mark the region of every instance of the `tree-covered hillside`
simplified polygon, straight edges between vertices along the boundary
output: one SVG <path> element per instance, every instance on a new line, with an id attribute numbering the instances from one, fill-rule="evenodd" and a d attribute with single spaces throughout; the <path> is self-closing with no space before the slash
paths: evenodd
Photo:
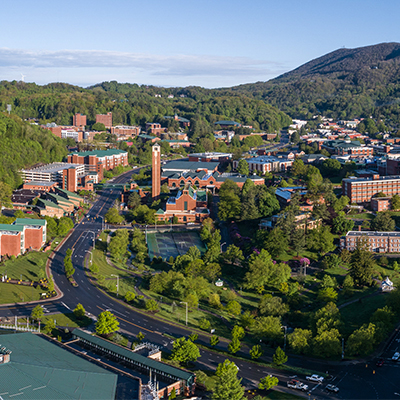
<path id="1" fill-rule="evenodd" d="M 205 121 L 211 128 L 213 123 L 219 120 L 233 120 L 246 125 L 251 125 L 255 128 L 269 132 L 274 132 L 291 123 L 291 119 L 286 115 L 262 100 L 252 98 L 242 94 L 224 90 L 209 90 L 197 87 L 179 88 L 162 88 L 151 86 L 139 86 L 135 84 L 120 84 L 116 82 L 106 82 L 86 89 L 64 84 L 52 84 L 41 86 L 31 83 L 2 81 L 0 85 L 0 110 L 5 110 L 7 104 L 11 104 L 14 113 L 23 118 L 38 118 L 43 122 L 53 122 L 66 125 L 72 124 L 72 118 L 75 113 L 87 114 L 89 126 L 95 123 L 95 114 L 113 112 L 113 124 L 143 125 L 147 122 L 165 122 L 163 117 L 177 114 L 194 122 L 198 120 Z M 172 94 L 174 98 L 167 97 Z"/>
<path id="2" fill-rule="evenodd" d="M 49 131 L 42 129 L 37 126 L 28 124 L 15 115 L 9 116 L 0 112 L 0 182 L 7 186 L 2 186 L 3 190 L 15 189 L 23 182 L 18 172 L 21 168 L 29 167 L 40 162 L 45 163 L 60 161 L 67 155 L 67 150 L 63 140 L 55 136 Z"/>
<path id="3" fill-rule="evenodd" d="M 371 115 L 378 119 L 383 117 L 395 123 L 400 123 L 400 43 L 384 43 L 382 44 L 353 49 L 340 49 L 309 62 L 290 72 L 270 81 L 244 85 L 233 88 L 231 91 L 264 100 L 294 117 L 307 118 L 319 113 L 336 118 L 347 119 L 358 117 L 366 117 Z"/>

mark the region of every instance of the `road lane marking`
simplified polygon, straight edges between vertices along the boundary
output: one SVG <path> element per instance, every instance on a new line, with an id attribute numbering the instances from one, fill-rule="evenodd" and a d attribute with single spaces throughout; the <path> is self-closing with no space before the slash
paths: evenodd
<path id="1" fill-rule="evenodd" d="M 141 326 L 135 324 L 120 317 L 116 316 L 116 318 L 120 320 L 130 324 L 141 329 L 143 329 L 149 332 L 154 333 L 156 332 L 152 330 L 150 330 Z M 97 306 L 100 310 L 105 311 L 106 311 L 106 310 L 98 306 Z"/>

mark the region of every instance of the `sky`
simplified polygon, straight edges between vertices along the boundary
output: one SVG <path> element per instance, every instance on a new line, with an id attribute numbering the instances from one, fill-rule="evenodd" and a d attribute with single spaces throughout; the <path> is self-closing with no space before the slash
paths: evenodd
<path id="1" fill-rule="evenodd" d="M 343 47 L 354 48 L 386 42 L 400 42 L 400 30 L 398 26 L 400 0 L 334 0 L 163 0 L 71 0 L 67 1 L 53 0 L 4 0 L 1 7 L 0 40 L 0 80 L 24 80 L 42 85 L 52 82 L 63 82 L 85 87 L 106 81 L 115 81 L 168 87 L 201 86 L 207 88 L 229 87 L 241 84 L 269 80 L 294 69 L 307 62 Z"/>

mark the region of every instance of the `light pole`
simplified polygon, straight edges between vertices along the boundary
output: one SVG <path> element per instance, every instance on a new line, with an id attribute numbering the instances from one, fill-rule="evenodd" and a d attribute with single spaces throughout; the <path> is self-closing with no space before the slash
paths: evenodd
<path id="1" fill-rule="evenodd" d="M 286 344 L 286 338 L 287 330 L 287 326 L 282 326 L 280 327 L 285 329 L 284 338 L 284 350 L 285 352 Z"/>
<path id="2" fill-rule="evenodd" d="M 225 242 L 221 244 L 220 246 L 221 254 L 223 252 L 222 247 L 227 243 Z"/>
<path id="3" fill-rule="evenodd" d="M 90 264 L 92 265 L 93 257 L 92 251 L 87 250 L 89 251 L 87 252 L 89 252 L 91 256 L 90 260 Z"/>
<path id="4" fill-rule="evenodd" d="M 342 336 L 342 356 L 341 357 L 343 361 L 344 358 L 344 339 Z"/>
<path id="5" fill-rule="evenodd" d="M 117 290 L 117 296 L 118 298 L 119 288 L 119 276 L 117 275 L 111 274 L 111 276 L 113 276 L 117 278 L 117 286 L 116 284 Z"/>
<path id="6" fill-rule="evenodd" d="M 179 302 L 182 304 L 186 304 L 186 327 L 188 324 L 188 303 L 186 302 L 181 302 L 183 301 Z"/>

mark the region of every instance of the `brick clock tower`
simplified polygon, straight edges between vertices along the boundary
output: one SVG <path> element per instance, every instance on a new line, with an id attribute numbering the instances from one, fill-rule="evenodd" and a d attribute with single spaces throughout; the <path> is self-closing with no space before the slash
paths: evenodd
<path id="1" fill-rule="evenodd" d="M 154 144 L 152 147 L 152 200 L 156 200 L 160 197 L 161 177 L 160 153 L 161 148 L 158 144 Z"/>

